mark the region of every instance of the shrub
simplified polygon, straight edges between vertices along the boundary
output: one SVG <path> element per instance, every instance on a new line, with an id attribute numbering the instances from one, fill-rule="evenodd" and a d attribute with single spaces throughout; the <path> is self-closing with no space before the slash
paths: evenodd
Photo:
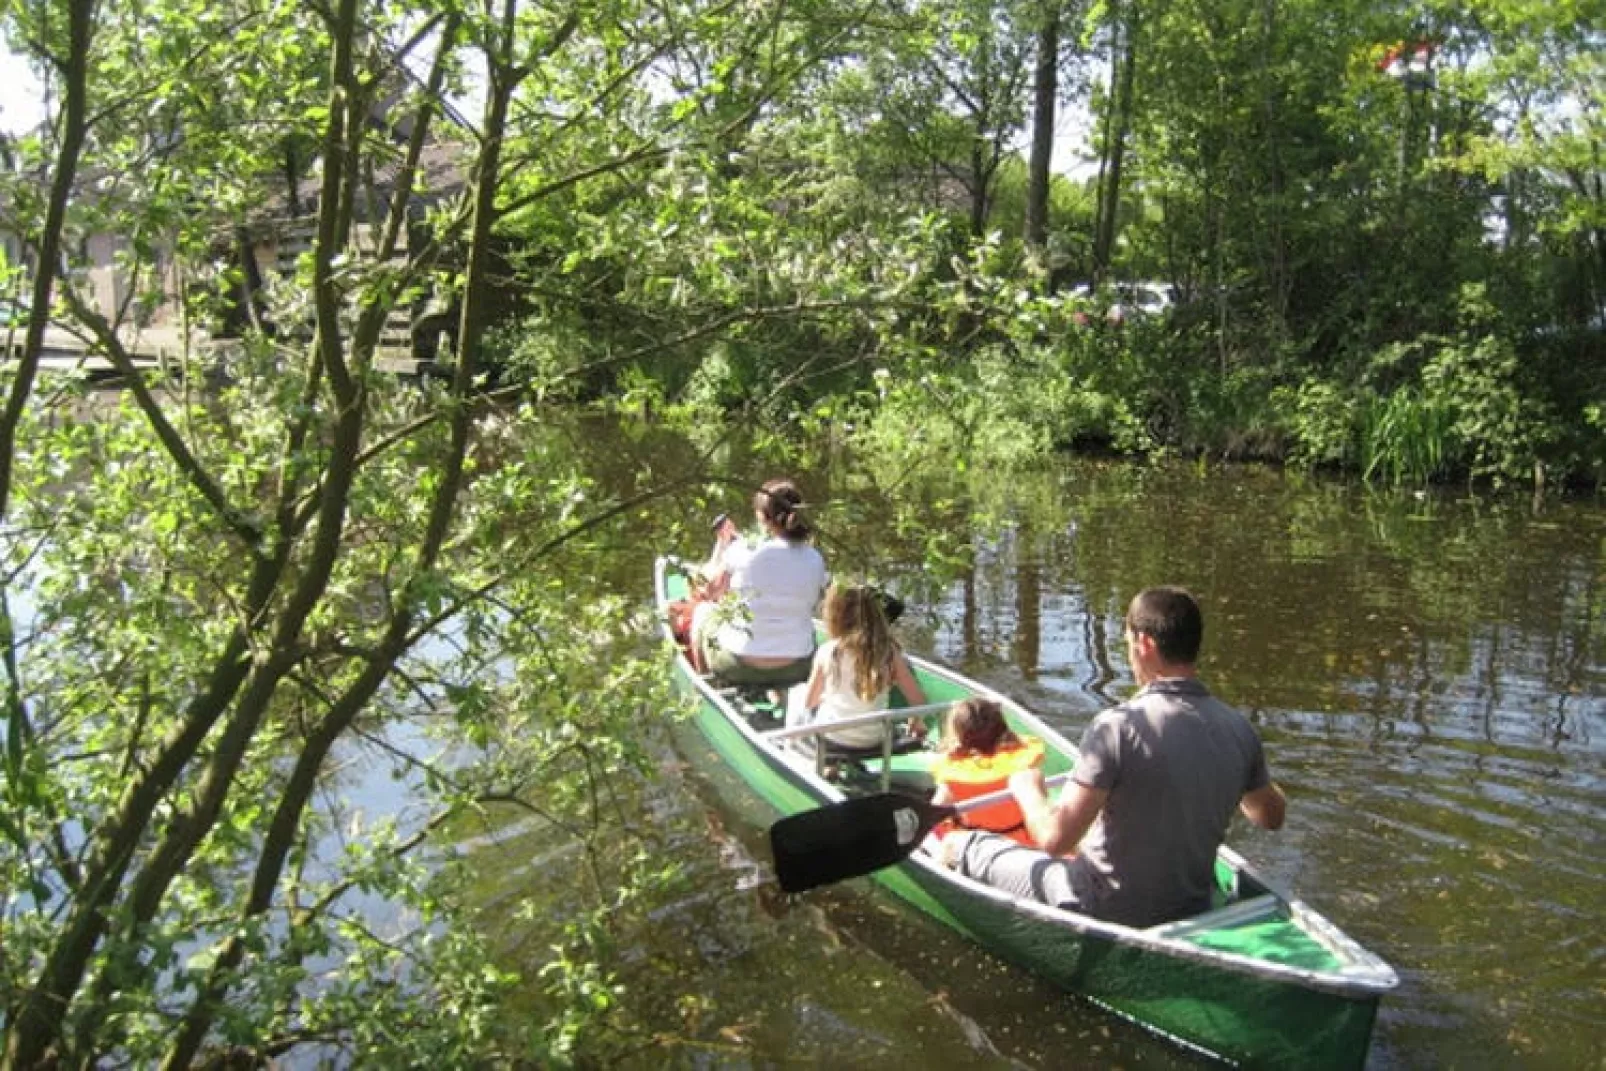
<path id="1" fill-rule="evenodd" d="M 1461 459 L 1472 478 L 1488 478 L 1496 484 L 1530 477 L 1539 469 L 1544 450 L 1556 438 L 1556 429 L 1544 406 L 1520 388 L 1517 354 L 1509 340 L 1490 333 L 1474 340 L 1460 339 L 1442 345 L 1421 373 L 1426 394 L 1449 414 L 1450 429 L 1461 448 Z"/>
<path id="2" fill-rule="evenodd" d="M 1293 387 L 1280 387 L 1273 391 L 1271 398 L 1273 408 L 1283 415 L 1284 427 L 1293 439 L 1290 460 L 1297 464 L 1312 466 L 1346 466 L 1355 462 L 1359 402 L 1354 395 L 1331 382 L 1315 380 Z"/>

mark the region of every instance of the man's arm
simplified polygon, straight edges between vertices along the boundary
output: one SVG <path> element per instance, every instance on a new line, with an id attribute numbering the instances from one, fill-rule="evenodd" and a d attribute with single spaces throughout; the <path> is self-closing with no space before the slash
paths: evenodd
<path id="1" fill-rule="evenodd" d="M 1281 828 L 1284 823 L 1286 811 L 1286 799 L 1284 793 L 1275 782 L 1269 782 L 1260 788 L 1247 793 L 1240 799 L 1240 810 L 1254 825 L 1267 830 L 1276 830 Z"/>
<path id="2" fill-rule="evenodd" d="M 1029 832 L 1037 846 L 1051 855 L 1070 855 L 1075 853 L 1082 839 L 1091 827 L 1109 796 L 1108 790 L 1094 789 L 1074 781 L 1067 781 L 1058 806 L 1051 806 L 1048 801 L 1041 769 L 1036 767 L 1012 775 L 1009 784 L 1019 803 Z"/>

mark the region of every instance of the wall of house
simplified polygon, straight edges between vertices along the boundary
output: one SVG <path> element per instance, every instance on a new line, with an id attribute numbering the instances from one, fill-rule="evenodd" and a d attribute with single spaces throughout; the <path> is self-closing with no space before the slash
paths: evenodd
<path id="1" fill-rule="evenodd" d="M 144 326 L 169 324 L 178 322 L 179 277 L 174 259 L 162 249 L 156 250 L 155 264 L 142 266 L 140 296 L 147 299 L 159 294 L 155 300 L 133 302 L 125 309 L 133 284 L 127 274 L 117 263 L 117 256 L 128 248 L 128 243 L 118 235 L 96 234 L 86 239 L 83 249 L 87 266 L 85 270 L 95 308 L 111 322 L 116 323 L 121 315 L 123 322 Z"/>
<path id="2" fill-rule="evenodd" d="M 84 241 L 84 257 L 87 264 L 86 273 L 95 308 L 109 320 L 115 322 L 126 293 L 123 279 L 115 264 L 115 258 L 125 244 L 119 237 L 107 234 L 95 234 Z"/>
<path id="3" fill-rule="evenodd" d="M 22 247 L 21 242 L 12 235 L 0 230 L 0 253 L 1 263 L 10 268 L 14 268 L 24 263 Z"/>

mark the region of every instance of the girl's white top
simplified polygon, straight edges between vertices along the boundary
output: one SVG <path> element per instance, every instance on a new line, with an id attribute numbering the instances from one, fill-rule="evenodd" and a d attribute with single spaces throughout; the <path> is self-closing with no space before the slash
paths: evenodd
<path id="1" fill-rule="evenodd" d="M 727 547 L 722 560 L 730 571 L 730 590 L 737 595 L 747 612 L 722 625 L 716 636 L 719 647 L 739 656 L 804 658 L 814 649 L 813 613 L 825 591 L 827 580 L 825 561 L 817 549 L 806 543 L 790 543 L 777 536 L 754 545 L 740 539 Z"/>
<path id="2" fill-rule="evenodd" d="M 887 708 L 891 690 L 884 690 L 868 699 L 858 696 L 855 690 L 856 658 L 852 652 L 840 649 L 835 639 L 823 643 L 814 654 L 814 665 L 823 675 L 821 699 L 815 715 L 815 723 L 822 723 Z M 831 742 L 852 748 L 867 748 L 879 746 L 885 729 L 879 723 L 846 728 L 836 733 L 825 734 Z"/>

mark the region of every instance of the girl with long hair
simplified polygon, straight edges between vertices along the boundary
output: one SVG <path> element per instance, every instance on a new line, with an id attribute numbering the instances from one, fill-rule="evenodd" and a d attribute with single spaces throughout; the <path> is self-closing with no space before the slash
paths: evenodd
<path id="1" fill-rule="evenodd" d="M 837 585 L 828 590 L 823 617 L 828 640 L 816 650 L 809 679 L 805 706 L 815 711 L 815 722 L 832 721 L 887 708 L 892 686 L 896 686 L 908 706 L 924 704 L 924 695 L 887 623 L 881 595 L 870 587 Z M 885 727 L 877 723 L 849 727 L 824 736 L 830 743 L 849 750 L 879 748 Z"/>

